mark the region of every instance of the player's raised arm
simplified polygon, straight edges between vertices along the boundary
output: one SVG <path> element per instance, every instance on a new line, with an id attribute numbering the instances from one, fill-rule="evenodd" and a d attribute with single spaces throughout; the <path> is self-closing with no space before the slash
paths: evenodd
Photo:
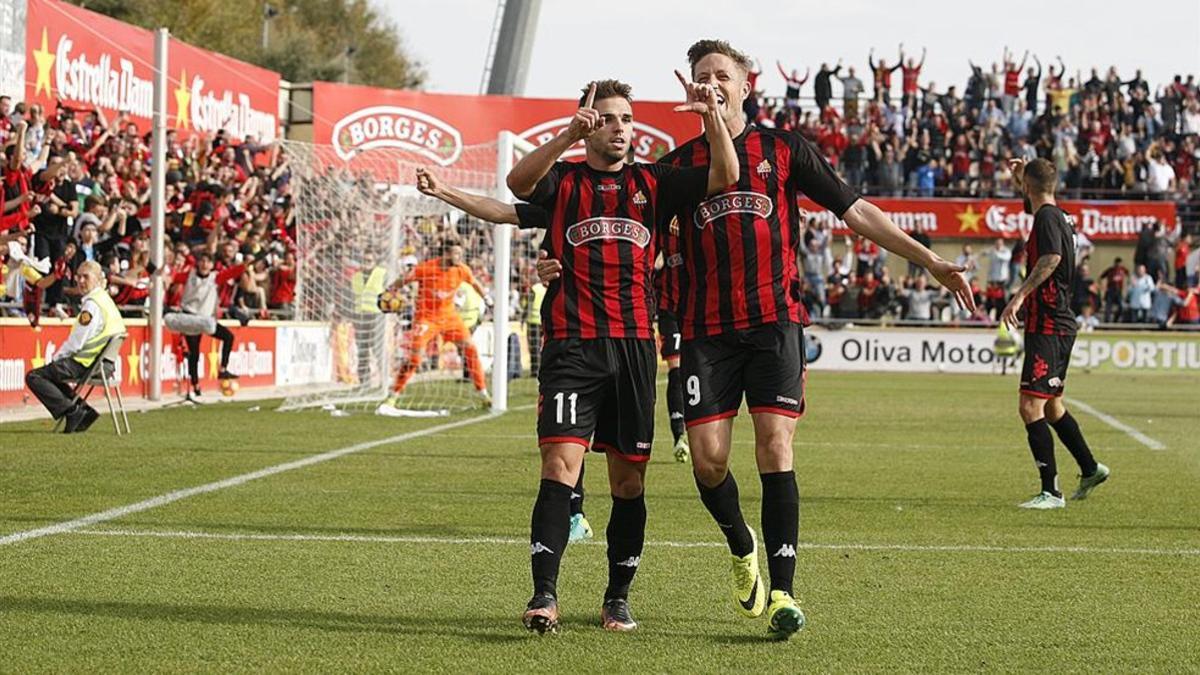
<path id="1" fill-rule="evenodd" d="M 440 200 L 477 218 L 494 223 L 519 224 L 516 206 L 487 197 L 465 192 L 443 182 L 436 174 L 426 168 L 417 168 L 417 188 L 423 194 Z"/>
<path id="2" fill-rule="evenodd" d="M 583 104 L 576 112 L 568 128 L 549 141 L 520 159 L 507 175 L 507 185 L 514 195 L 524 199 L 529 198 L 540 180 L 548 174 L 554 164 L 572 145 L 588 137 L 603 125 L 601 117 L 593 107 L 596 91 L 596 83 L 592 82 Z"/>
<path id="3" fill-rule="evenodd" d="M 721 102 L 717 89 L 711 85 L 689 82 L 677 69 L 674 74 L 683 86 L 687 97 L 685 103 L 673 108 L 678 112 L 695 112 L 703 117 L 706 138 L 712 151 L 709 167 L 707 193 L 710 196 L 718 193 L 738 180 L 740 169 L 738 158 L 731 137 L 720 110 Z"/>

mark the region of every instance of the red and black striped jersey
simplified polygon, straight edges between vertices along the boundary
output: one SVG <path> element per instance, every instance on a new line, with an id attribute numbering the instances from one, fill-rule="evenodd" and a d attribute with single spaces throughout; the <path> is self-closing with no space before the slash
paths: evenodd
<path id="1" fill-rule="evenodd" d="M 667 295 L 674 298 L 684 340 L 777 322 L 805 323 L 807 319 L 800 296 L 801 276 L 796 259 L 803 241 L 799 235 L 798 196 L 801 192 L 840 217 L 860 197 L 841 180 L 811 143 L 795 132 L 761 128 L 750 124 L 734 141 L 741 169 L 738 182 L 715 196 L 690 202 L 678 213 L 679 229 L 678 245 L 682 260 L 677 277 L 665 280 L 677 284 Z M 685 143 L 659 161 L 683 167 L 707 165 L 710 151 L 703 135 Z"/>
<path id="2" fill-rule="evenodd" d="M 520 227 L 541 227 L 547 230 L 540 248 L 562 263 L 561 277 L 549 284 L 541 309 L 546 339 L 583 338 L 626 338 L 649 339 L 653 338 L 653 268 L 657 252 L 658 216 L 680 210 L 685 203 L 702 200 L 707 192 L 708 167 L 681 168 L 662 164 L 631 164 L 615 172 L 598 171 L 581 162 L 557 162 L 527 199 L 534 208 L 518 205 Z"/>
<path id="3" fill-rule="evenodd" d="M 668 218 L 666 227 L 659 230 L 659 247 L 663 260 L 663 264 L 661 268 L 655 270 L 655 285 L 657 308 L 661 311 L 676 314 L 678 279 L 683 261 L 679 246 L 679 220 L 678 215 L 672 215 Z"/>
<path id="4" fill-rule="evenodd" d="M 1035 214 L 1032 230 L 1026 243 L 1027 277 L 1042 256 L 1055 254 L 1061 256 L 1061 260 L 1051 275 L 1025 299 L 1025 332 L 1046 335 L 1076 335 L 1077 325 L 1071 307 L 1071 292 L 1075 271 L 1075 260 L 1074 227 L 1068 214 L 1056 205 L 1044 204 Z"/>

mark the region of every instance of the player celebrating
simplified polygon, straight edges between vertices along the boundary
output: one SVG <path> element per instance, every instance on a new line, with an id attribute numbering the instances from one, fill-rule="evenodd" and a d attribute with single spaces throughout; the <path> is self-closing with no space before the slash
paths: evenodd
<path id="1" fill-rule="evenodd" d="M 657 317 L 661 356 L 668 366 L 667 401 L 669 420 L 674 443 L 674 456 L 677 462 L 686 463 L 690 457 L 690 447 L 685 427 L 683 380 L 680 368 L 680 352 L 682 336 L 680 330 L 678 317 L 675 311 L 677 281 L 682 259 L 678 246 L 679 218 L 673 215 L 665 229 L 660 228 L 659 237 L 661 248 L 661 267 L 657 268 L 655 277 Z"/>
<path id="2" fill-rule="evenodd" d="M 792 442 L 796 421 L 803 410 L 802 322 L 806 319 L 799 294 L 797 197 L 802 192 L 843 219 L 853 230 L 927 269 L 966 306 L 974 306 L 960 268 L 940 258 L 905 234 L 879 208 L 862 199 L 837 176 L 812 145 L 797 133 L 749 126 L 741 113 L 743 100 L 750 94 L 746 78 L 751 61 L 724 41 L 701 40 L 687 51 L 694 82 L 715 86 L 721 115 L 731 134 L 741 162 L 738 182 L 714 197 L 690 203 L 679 212 L 681 265 L 679 269 L 676 308 L 682 328 L 681 364 L 685 394 L 685 412 L 695 477 L 702 501 L 725 534 L 732 556 L 733 593 L 736 606 L 745 616 L 760 616 L 768 603 L 758 569 L 757 538 L 741 514 L 737 485 L 729 469 L 732 423 L 745 395 L 754 421 L 757 462 L 763 489 L 762 524 L 770 572 L 769 633 L 783 639 L 803 627 L 804 617 L 792 594 L 799 520 L 798 490 L 793 469 Z M 693 138 L 661 161 L 685 167 L 705 163 L 711 148 L 704 138 Z"/>
<path id="3" fill-rule="evenodd" d="M 1019 507 L 1042 510 L 1066 507 L 1058 485 L 1051 426 L 1079 465 L 1082 477 L 1072 499 L 1084 499 L 1110 476 L 1110 469 L 1094 459 L 1077 423 L 1061 401 L 1077 328 L 1070 296 L 1075 274 L 1074 229 L 1066 213 L 1055 203 L 1057 172 L 1049 161 L 1039 158 L 1027 163 L 1020 159 L 1009 160 L 1013 178 L 1024 194 L 1026 212 L 1034 215 L 1033 227 L 1026 244 L 1027 276 L 1002 313 L 1001 321 L 1015 329 L 1019 326 L 1018 311 L 1025 309 L 1025 353 L 1020 385 L 1019 411 L 1026 428 L 1028 442 L 1041 478 L 1041 493 Z"/>
<path id="4" fill-rule="evenodd" d="M 609 580 L 601 613 L 605 629 L 626 631 L 636 628 L 627 597 L 641 558 L 645 528 L 644 475 L 653 437 L 656 362 L 651 319 L 653 315 L 651 282 L 659 216 L 720 191 L 737 177 L 737 160 L 712 87 L 689 84 L 677 73 L 687 92 L 687 102 L 675 109 L 702 114 L 713 149 L 711 166 L 686 169 L 663 165 L 625 164 L 634 126 L 629 86 L 613 80 L 591 83 L 568 129 L 521 159 L 507 177 L 512 193 L 542 208 L 518 207 L 522 226 L 540 226 L 548 230 L 541 245 L 549 256 L 563 261 L 563 276 L 549 285 L 542 307 L 546 339 L 539 376 L 538 436 L 542 459 L 541 481 L 531 520 L 531 565 L 535 591 L 522 620 L 528 629 L 543 633 L 558 629 L 557 577 L 568 534 L 571 492 L 588 445 L 606 452 L 613 505 L 607 532 Z M 585 140 L 586 162 L 560 162 L 558 157 L 580 140 Z"/>
<path id="5" fill-rule="evenodd" d="M 412 329 L 409 335 L 409 357 L 397 374 L 392 395 L 376 409 L 376 414 L 386 416 L 404 416 L 398 405 L 399 399 L 407 384 L 422 363 L 428 344 L 440 335 L 444 340 L 454 343 L 464 360 L 478 394 L 484 406 L 490 405 L 490 396 L 486 388 L 485 377 L 477 349 L 471 341 L 470 333 L 455 309 L 454 297 L 461 284 L 468 283 L 487 301 L 490 296 L 463 261 L 463 247 L 453 239 L 444 239 L 440 245 L 440 257 L 417 264 L 403 279 L 393 283 L 392 290 L 415 283 L 419 286 Z"/>

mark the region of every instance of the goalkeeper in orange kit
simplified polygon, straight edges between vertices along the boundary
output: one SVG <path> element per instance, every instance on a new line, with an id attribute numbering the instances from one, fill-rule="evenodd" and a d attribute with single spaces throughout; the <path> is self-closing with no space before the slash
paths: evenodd
<path id="1" fill-rule="evenodd" d="M 393 290 L 413 283 L 418 286 L 413 323 L 408 339 L 409 356 L 397 374 L 391 396 L 375 410 L 377 414 L 388 416 L 402 415 L 397 406 L 398 400 L 412 376 L 420 367 L 430 342 L 440 336 L 443 340 L 454 344 L 463 358 L 483 405 L 490 405 L 490 396 L 486 388 L 485 378 L 478 351 L 471 341 L 471 334 L 456 311 L 454 301 L 457 290 L 464 283 L 470 284 L 490 305 L 489 293 L 478 281 L 463 260 L 463 246 L 455 240 L 447 239 L 440 244 L 440 257 L 417 264 L 404 278 L 392 284 Z"/>

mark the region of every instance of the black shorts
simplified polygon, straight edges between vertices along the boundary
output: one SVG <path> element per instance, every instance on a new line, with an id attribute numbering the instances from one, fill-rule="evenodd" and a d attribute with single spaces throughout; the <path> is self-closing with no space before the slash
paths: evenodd
<path id="1" fill-rule="evenodd" d="M 657 361 L 653 339 L 568 339 L 547 340 L 543 347 L 539 373 L 538 434 L 540 443 L 574 443 L 600 451 L 615 451 L 628 461 L 643 462 L 649 459 L 653 440 L 656 388 Z"/>
<path id="2" fill-rule="evenodd" d="M 1024 337 L 1024 361 L 1020 384 L 1020 392 L 1041 398 L 1054 398 L 1062 395 L 1075 339 L 1075 335 L 1047 335 L 1026 333 Z"/>
<path id="3" fill-rule="evenodd" d="M 799 324 L 782 322 L 683 341 L 681 367 L 684 380 L 685 418 L 687 425 L 691 426 L 737 415 L 744 394 L 750 413 L 773 413 L 794 418 L 800 417 L 805 410 L 804 391 L 805 367 L 802 343 L 802 328 Z"/>
<path id="4" fill-rule="evenodd" d="M 677 317 L 671 312 L 659 309 L 658 314 L 658 328 L 660 348 L 660 353 L 663 359 L 679 356 L 681 345 L 681 334 Z"/>

